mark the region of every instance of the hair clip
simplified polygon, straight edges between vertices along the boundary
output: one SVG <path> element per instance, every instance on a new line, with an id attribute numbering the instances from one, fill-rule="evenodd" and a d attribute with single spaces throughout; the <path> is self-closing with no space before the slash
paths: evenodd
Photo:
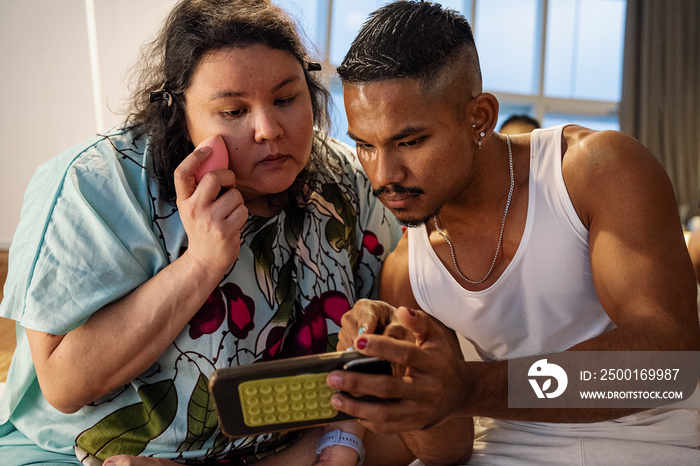
<path id="1" fill-rule="evenodd" d="M 308 71 L 318 71 L 322 70 L 322 67 L 320 63 L 316 62 L 306 62 Z"/>
<path id="2" fill-rule="evenodd" d="M 165 82 L 159 90 L 150 92 L 149 99 L 151 103 L 163 100 L 167 101 L 167 105 L 169 108 L 172 104 L 172 96 L 169 92 L 165 90 Z"/>

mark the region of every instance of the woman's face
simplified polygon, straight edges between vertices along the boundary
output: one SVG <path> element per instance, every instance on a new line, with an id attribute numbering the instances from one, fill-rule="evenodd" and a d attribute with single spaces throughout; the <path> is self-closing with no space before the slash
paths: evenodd
<path id="1" fill-rule="evenodd" d="M 218 134 L 223 137 L 229 154 L 229 169 L 235 173 L 237 189 L 241 192 L 248 208 L 266 204 L 266 195 L 282 192 L 291 186 L 297 176 L 306 165 L 310 157 L 313 133 L 313 115 L 311 99 L 301 64 L 292 54 L 262 45 L 254 45 L 244 48 L 225 48 L 205 54 L 195 70 L 189 88 L 185 91 L 187 127 L 190 141 L 196 146 L 208 137 Z"/>

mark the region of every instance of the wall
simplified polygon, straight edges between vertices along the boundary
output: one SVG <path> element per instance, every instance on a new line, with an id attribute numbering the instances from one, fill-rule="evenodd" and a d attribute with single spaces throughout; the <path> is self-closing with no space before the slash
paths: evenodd
<path id="1" fill-rule="evenodd" d="M 119 123 L 123 118 L 114 112 L 120 109 L 127 94 L 126 73 L 136 59 L 140 45 L 150 39 L 176 0 L 34 0 L 28 1 L 0 0 L 0 118 L 0 139 L 2 146 L 0 157 L 0 249 L 6 249 L 10 244 L 19 219 L 23 195 L 29 181 L 38 166 L 63 150 L 95 134 Z"/>
<path id="2" fill-rule="evenodd" d="M 3 352 L 13 352 L 16 345 L 15 326 L 15 322 L 5 318 L 0 317 L 0 383 L 4 382 L 6 377 L 7 369 L 9 369 L 9 362 Z M 8 252 L 5 250 L 0 250 L 0 303 L 3 298 L 3 286 L 7 276 L 8 262 Z"/>

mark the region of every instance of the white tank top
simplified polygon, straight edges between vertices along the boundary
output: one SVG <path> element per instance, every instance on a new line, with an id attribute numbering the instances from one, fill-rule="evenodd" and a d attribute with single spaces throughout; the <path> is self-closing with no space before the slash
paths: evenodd
<path id="1" fill-rule="evenodd" d="M 421 309 L 433 316 L 473 343 L 483 361 L 505 359 L 563 351 L 578 343 L 592 338 L 615 327 L 600 304 L 593 286 L 588 247 L 588 231 L 581 222 L 573 206 L 563 180 L 561 146 L 563 126 L 533 131 L 531 139 L 529 197 L 526 224 L 517 252 L 504 272 L 493 285 L 482 291 L 466 291 L 443 265 L 431 246 L 424 226 L 408 229 L 410 282 L 414 296 Z M 615 420 L 586 424 L 509 421 L 481 418 L 476 419 L 476 435 L 494 428 L 559 436 L 600 437 L 656 442 L 682 446 L 696 447 L 700 442 L 700 410 L 656 408 Z"/>
<path id="2" fill-rule="evenodd" d="M 508 267 L 493 285 L 482 291 L 466 291 L 443 265 L 431 246 L 424 226 L 408 229 L 410 281 L 414 295 L 421 308 L 472 342 L 483 359 L 493 360 L 534 355 L 565 350 L 580 342 L 594 337 L 614 327 L 598 300 L 593 284 L 588 251 L 588 231 L 581 222 L 569 198 L 562 175 L 561 141 L 563 126 L 532 132 L 528 208 L 525 228 L 517 251 Z"/>

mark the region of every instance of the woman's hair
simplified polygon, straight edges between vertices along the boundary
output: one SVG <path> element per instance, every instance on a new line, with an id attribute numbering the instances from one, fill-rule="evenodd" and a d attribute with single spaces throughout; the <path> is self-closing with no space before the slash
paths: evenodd
<path id="1" fill-rule="evenodd" d="M 301 63 L 311 96 L 314 126 L 321 131 L 315 131 L 313 148 L 309 163 L 282 199 L 269 195 L 270 201 L 285 203 L 294 199 L 304 186 L 309 172 L 321 169 L 326 165 L 320 160 L 330 123 L 328 108 L 329 93 L 320 83 L 319 78 L 310 73 L 306 50 L 292 20 L 279 8 L 271 4 L 269 0 L 182 0 L 174 7 L 155 40 L 144 47 L 139 61 L 140 67 L 134 74 L 136 88 L 132 95 L 126 121 L 126 126 L 149 135 L 154 174 L 158 181 L 161 197 L 171 203 L 175 204 L 174 170 L 194 148 L 187 136 L 184 93 L 191 83 L 193 75 L 203 56 L 212 51 L 232 47 L 246 47 L 259 44 L 290 53 Z M 170 106 L 167 99 L 151 102 L 150 93 L 164 90 L 172 98 Z"/>

